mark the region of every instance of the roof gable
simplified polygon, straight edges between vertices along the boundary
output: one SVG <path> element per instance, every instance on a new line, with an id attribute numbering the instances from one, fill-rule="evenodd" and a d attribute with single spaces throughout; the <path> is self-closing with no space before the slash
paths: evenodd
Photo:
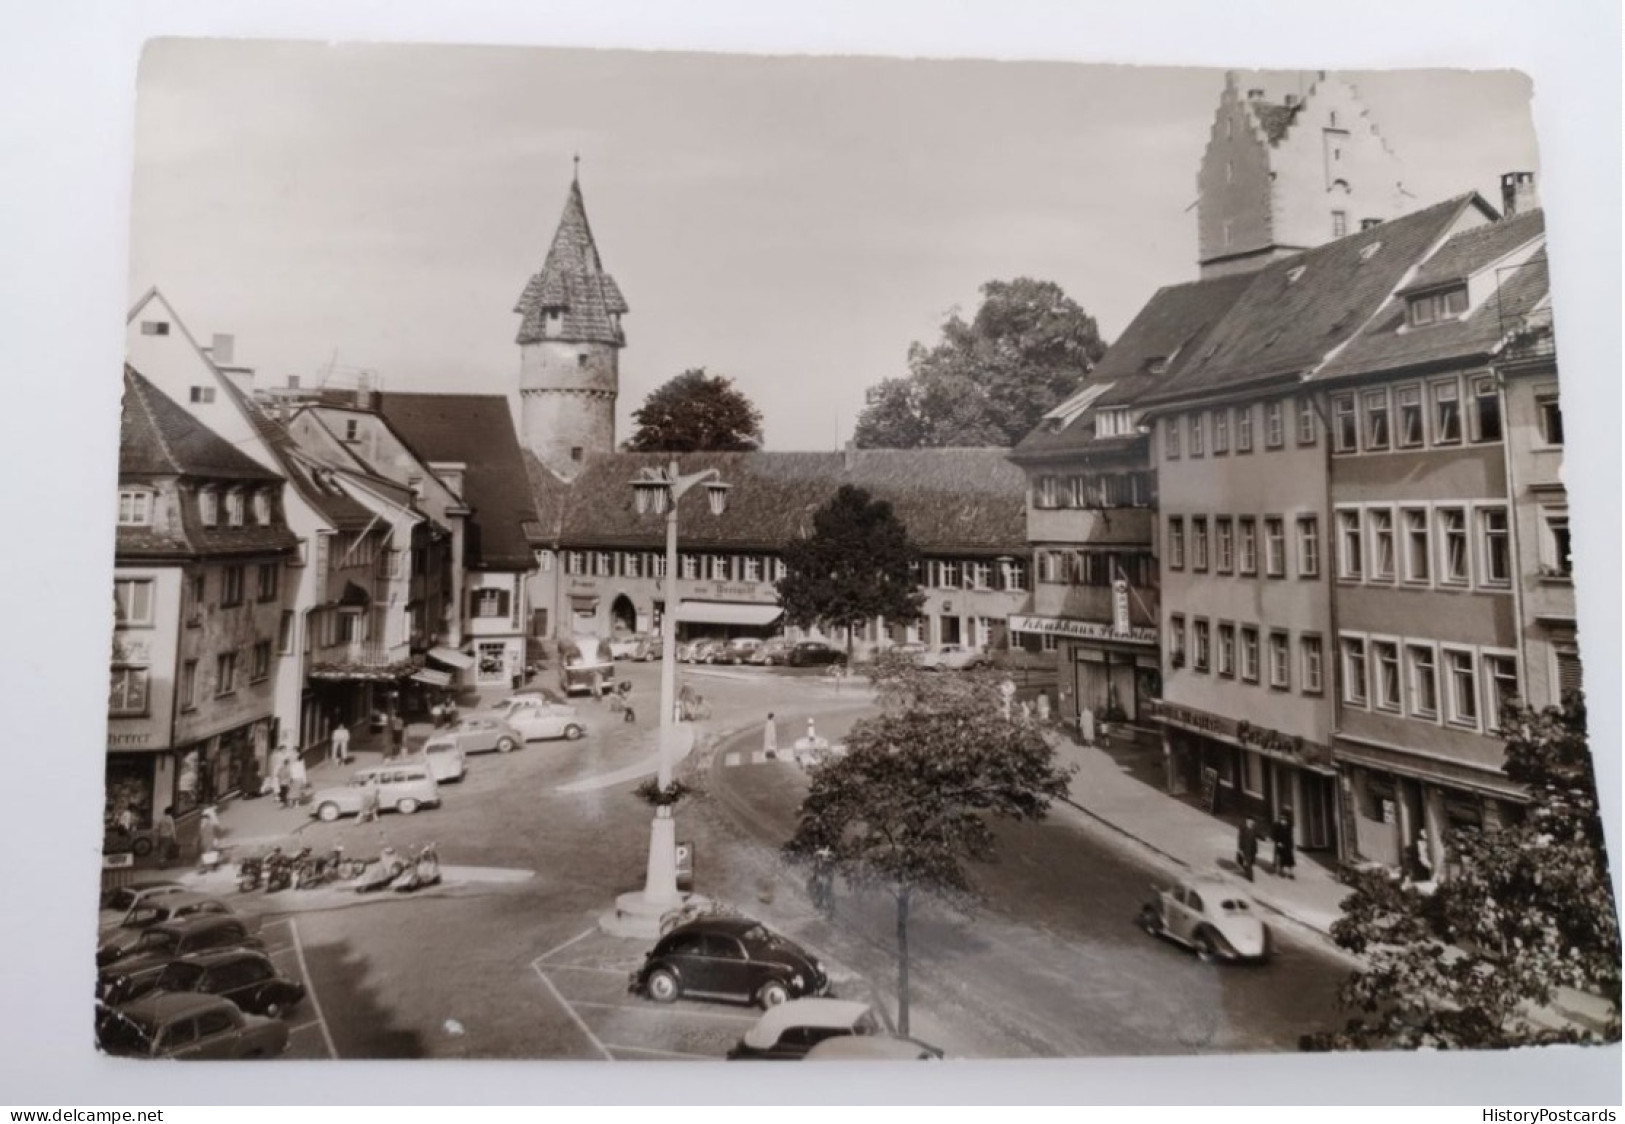
<path id="1" fill-rule="evenodd" d="M 263 481 L 280 479 L 279 475 L 258 463 L 194 418 L 137 371 L 126 364 L 124 374 L 124 398 L 121 426 L 119 467 L 121 475 L 168 475 Z"/>

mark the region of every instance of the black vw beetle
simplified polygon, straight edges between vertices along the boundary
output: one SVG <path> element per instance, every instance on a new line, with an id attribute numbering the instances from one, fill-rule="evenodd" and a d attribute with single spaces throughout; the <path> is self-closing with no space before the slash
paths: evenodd
<path id="1" fill-rule="evenodd" d="M 754 1003 L 768 1009 L 793 998 L 822 995 L 828 990 L 828 977 L 822 965 L 806 951 L 749 918 L 707 918 L 679 926 L 660 939 L 630 980 L 630 990 L 666 1004 L 684 996 Z"/>

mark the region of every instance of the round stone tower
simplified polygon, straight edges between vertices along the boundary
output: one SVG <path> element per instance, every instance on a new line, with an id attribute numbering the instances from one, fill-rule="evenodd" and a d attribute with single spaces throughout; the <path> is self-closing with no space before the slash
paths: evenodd
<path id="1" fill-rule="evenodd" d="M 564 211 L 542 269 L 530 279 L 514 311 L 523 317 L 517 341 L 521 348 L 520 388 L 522 440 L 553 473 L 566 478 L 575 475 L 587 455 L 615 450 L 615 405 L 618 392 L 618 355 L 625 342 L 620 317 L 629 309 L 615 281 L 602 267 L 585 212 L 578 179 L 573 179 Z"/>

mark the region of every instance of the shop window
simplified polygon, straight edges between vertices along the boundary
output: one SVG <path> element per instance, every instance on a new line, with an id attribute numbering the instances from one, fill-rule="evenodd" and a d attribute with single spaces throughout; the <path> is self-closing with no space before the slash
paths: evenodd
<path id="1" fill-rule="evenodd" d="M 146 667 L 116 667 L 111 669 L 111 680 L 109 714 L 115 716 L 128 716 L 145 714 L 147 710 L 149 673 Z"/>
<path id="2" fill-rule="evenodd" d="M 1251 796 L 1262 796 L 1264 792 L 1265 772 L 1263 754 L 1243 750 L 1242 757 L 1243 761 L 1242 780 L 1244 791 Z"/>

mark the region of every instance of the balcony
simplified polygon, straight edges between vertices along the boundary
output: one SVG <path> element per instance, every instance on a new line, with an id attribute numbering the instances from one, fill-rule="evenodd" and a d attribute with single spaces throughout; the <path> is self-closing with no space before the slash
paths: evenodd
<path id="1" fill-rule="evenodd" d="M 407 645 L 387 646 L 373 642 L 350 642 L 325 646 L 314 652 L 308 677 L 315 679 L 384 681 L 396 679 L 415 670 L 417 665 L 411 656 Z"/>

